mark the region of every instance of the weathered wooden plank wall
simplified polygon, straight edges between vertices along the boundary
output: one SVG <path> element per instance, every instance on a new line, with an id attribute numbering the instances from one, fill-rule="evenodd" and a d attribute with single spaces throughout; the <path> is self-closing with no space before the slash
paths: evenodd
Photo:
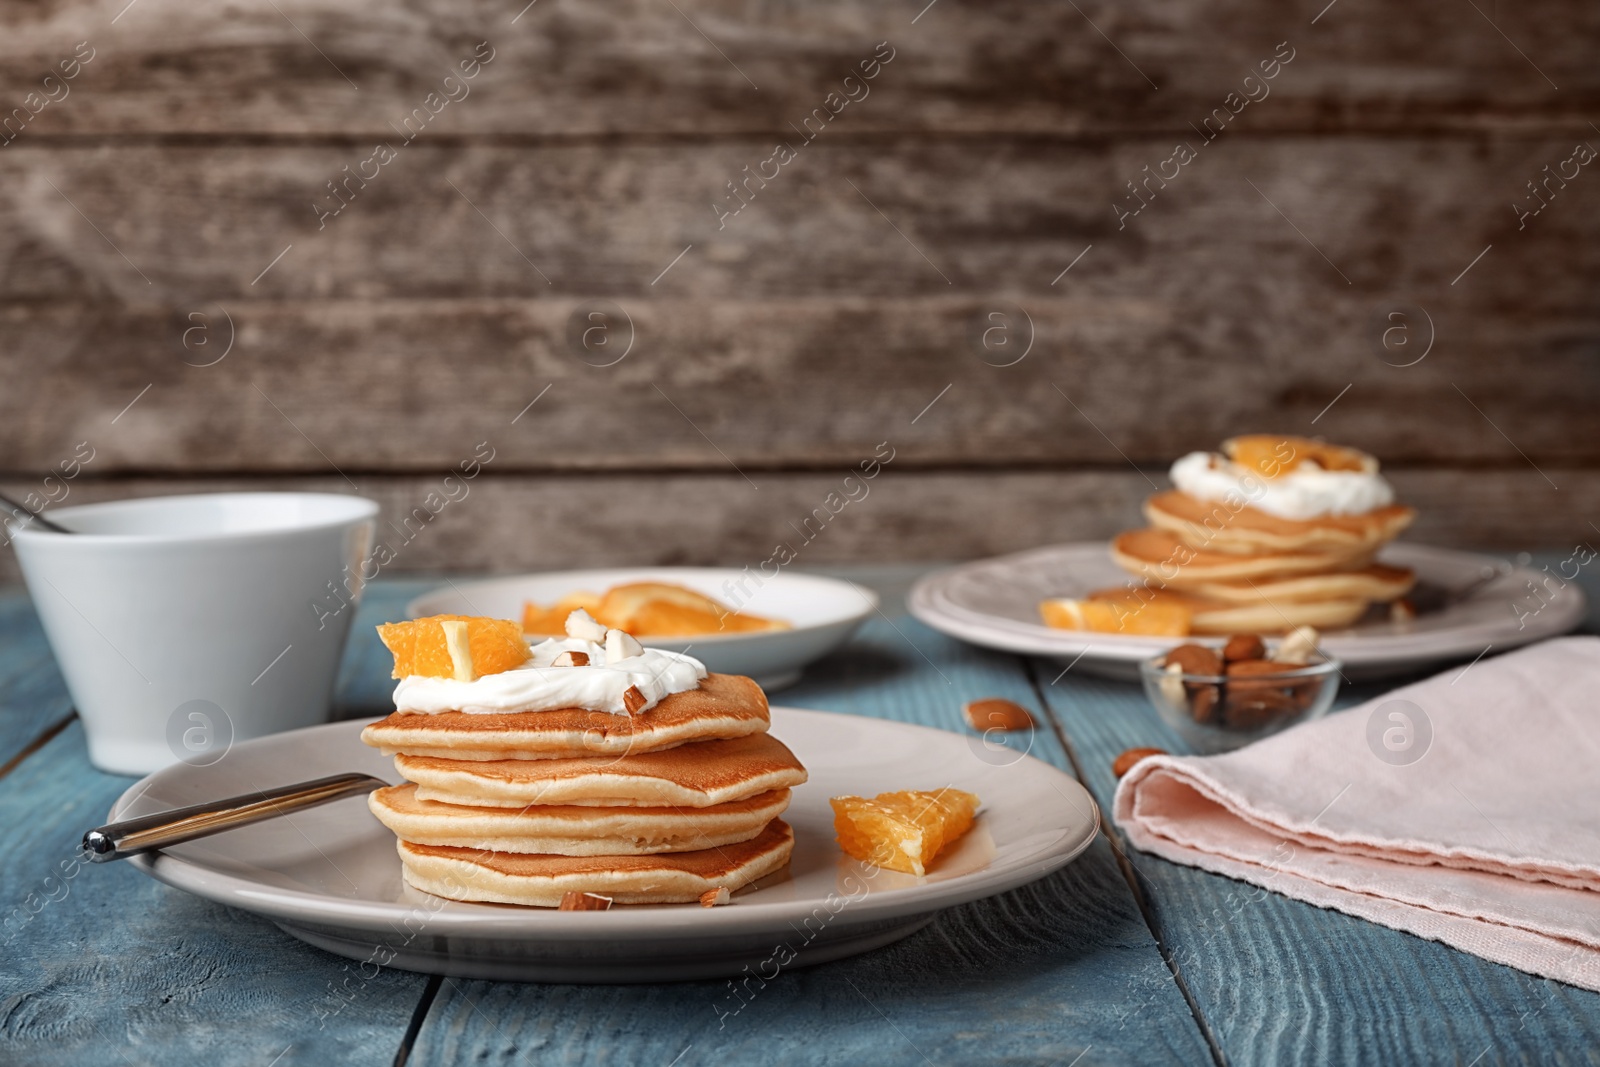
<path id="1" fill-rule="evenodd" d="M 865 3 L 454 2 L 353 8 L 320 0 L 198 9 L 164 0 L 5 3 L 0 17 L 0 475 L 13 491 L 71 500 L 232 485 L 359 487 L 398 513 L 483 441 L 494 451 L 472 496 L 403 554 L 395 569 L 761 559 L 846 471 L 888 442 L 895 455 L 867 501 L 806 550 L 817 560 L 957 557 L 1116 530 L 1175 454 L 1251 428 L 1320 433 L 1374 450 L 1425 514 L 1416 536 L 1466 545 L 1556 545 L 1591 536 L 1600 495 L 1600 327 L 1593 115 L 1600 112 L 1600 9 L 1565 0 L 1531 9 L 1429 0 L 1397 13 L 1367 0 L 1283 6 L 1245 0 L 1209 4 Z M 92 453 L 70 482 L 46 477 Z"/>

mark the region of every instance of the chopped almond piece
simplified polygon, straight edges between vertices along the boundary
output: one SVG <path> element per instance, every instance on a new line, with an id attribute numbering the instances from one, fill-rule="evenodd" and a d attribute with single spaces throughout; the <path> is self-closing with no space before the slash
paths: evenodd
<path id="1" fill-rule="evenodd" d="M 699 902 L 704 907 L 710 907 L 728 904 L 731 899 L 731 894 L 727 887 L 719 886 L 700 895 Z"/>
<path id="2" fill-rule="evenodd" d="M 623 695 L 623 699 L 626 710 L 631 715 L 637 713 L 647 703 L 647 699 L 641 691 L 635 686 L 628 686 Z"/>
<path id="3" fill-rule="evenodd" d="M 612 898 L 587 892 L 569 891 L 564 894 L 558 910 L 567 911 L 598 911 L 609 910 L 613 902 Z"/>

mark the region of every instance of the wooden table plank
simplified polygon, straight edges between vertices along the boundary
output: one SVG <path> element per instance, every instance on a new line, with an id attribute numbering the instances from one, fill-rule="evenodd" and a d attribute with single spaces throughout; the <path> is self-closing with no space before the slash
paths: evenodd
<path id="1" fill-rule="evenodd" d="M 1207 1023 L 1213 1028 L 1230 1064 L 1247 1064 L 1546 1063 L 1561 1049 L 1572 1063 L 1600 1063 L 1600 995 L 1529 975 L 1432 942 L 1135 851 L 1127 852 L 1147 895 L 1164 949 L 1178 966 Z M 1109 765 L 1116 755 L 1129 747 L 1154 746 L 1173 752 L 1188 751 L 1180 738 L 1163 724 L 1137 688 L 1070 672 L 1053 683 L 1062 665 L 1039 660 L 1032 666 L 1051 713 L 1057 717 L 1094 796 L 1107 810 L 1116 784 Z M 1344 707 L 1383 691 L 1384 686 L 1363 686 L 1340 697 Z M 1582 579 L 1594 608 L 1600 608 L 1600 583 L 1587 573 Z M 1536 566 L 1565 557 L 1539 556 Z"/>
<path id="2" fill-rule="evenodd" d="M 1593 7 L 1574 0 L 1547 0 L 1528 18 L 1484 8 L 1489 24 L 1449 0 L 1409 4 L 1405 20 L 1388 19 L 1383 5 L 1346 3 L 1311 25 L 1322 5 L 1291 10 L 1260 0 L 1226 0 L 1199 11 L 1154 0 L 1073 5 L 1007 0 L 982 4 L 892 5 L 853 0 L 755 5 L 722 0 L 672 7 L 640 0 L 535 6 L 432 0 L 395 7 L 316 0 L 284 8 L 293 23 L 267 5 L 209 9 L 148 2 L 122 16 L 122 4 L 69 0 L 42 12 L 24 0 L 7 0 L 0 69 L 13 108 L 86 37 L 92 44 L 67 103 L 52 104 L 19 134 L 32 141 L 101 134 L 343 136 L 358 145 L 389 139 L 432 91 L 456 95 L 422 136 L 677 136 L 787 130 L 840 88 L 859 95 L 838 121 L 871 134 L 1005 130 L 1041 134 L 1103 136 L 1132 129 L 1181 130 L 1221 106 L 1229 91 L 1262 94 L 1245 114 L 1255 128 L 1380 129 L 1476 125 L 1491 129 L 1592 112 L 1600 88 L 1586 45 L 1600 26 Z M 885 39 L 898 53 L 867 87 L 840 84 Z M 1299 55 L 1273 81 L 1241 83 L 1287 38 Z M 485 39 L 494 47 L 493 59 L 467 85 L 443 81 Z"/>
<path id="3" fill-rule="evenodd" d="M 0 590 L 0 768 L 4 766 L 70 717 L 74 712 L 64 683 L 51 655 L 37 616 L 28 597 L 18 589 Z"/>
<path id="4" fill-rule="evenodd" d="M 723 981 L 628 987 L 538 986 L 447 980 L 424 1020 L 410 1062 L 421 1065 L 457 1062 L 473 1055 L 486 1062 L 715 1064 L 770 1063 L 838 1064 L 1011 1063 L 1202 1063 L 1211 1060 L 1204 1039 L 1152 941 L 1108 846 L 1102 841 L 1064 871 L 1019 890 L 943 913 L 930 927 L 894 946 L 853 959 L 788 972 L 766 987 L 739 1015 L 721 1016 L 736 1004 Z M 1033 692 L 1016 659 L 962 646 L 907 619 L 875 618 L 849 647 L 809 672 L 800 685 L 773 695 L 774 702 L 938 726 L 972 736 L 978 756 L 982 742 L 962 721 L 961 703 L 984 695 L 1008 697 L 1036 707 Z M 1067 766 L 1057 740 L 1042 718 L 1039 730 L 1015 743 L 1057 766 Z M 1138 991 L 1138 1016 L 1103 993 L 1109 989 Z"/>
<path id="5" fill-rule="evenodd" d="M 97 823 L 133 779 L 99 773 L 88 765 L 80 723 L 75 722 L 0 781 L 0 902 L 0 1062 L 36 1065 L 168 1066 L 188 1063 L 264 1067 L 282 1053 L 281 1065 L 327 1063 L 385 1065 L 393 1062 L 427 979 L 395 970 L 363 975 L 360 966 L 297 942 L 263 919 L 165 887 L 126 864 L 91 865 L 74 862 L 82 832 Z"/>
<path id="6" fill-rule="evenodd" d="M 88 764 L 80 725 L 76 722 L 0 780 L 0 852 L 9 858 L 0 870 L 0 959 L 0 1061 L 36 1064 L 162 1064 L 189 1062 L 262 1067 L 282 1052 L 288 1063 L 392 1063 L 428 980 L 397 970 L 374 974 L 294 940 L 263 919 L 169 889 L 124 864 L 89 866 L 74 861 L 82 831 L 96 824 L 133 779 L 100 773 Z M 7 757 L 30 741 L 51 717 L 70 715 L 70 703 L 26 594 L 14 587 L 0 597 L 0 695 L 6 715 L 0 749 Z M 350 717 L 374 713 L 388 702 L 392 684 L 372 624 L 398 615 L 405 600 L 433 582 L 376 583 L 357 617 L 341 680 L 340 710 Z"/>

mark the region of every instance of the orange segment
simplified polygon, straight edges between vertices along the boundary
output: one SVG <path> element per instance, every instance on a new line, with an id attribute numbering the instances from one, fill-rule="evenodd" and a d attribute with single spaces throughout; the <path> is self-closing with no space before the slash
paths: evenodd
<path id="1" fill-rule="evenodd" d="M 1359 451 L 1300 436 L 1259 434 L 1240 436 L 1223 442 L 1224 453 L 1233 461 L 1271 479 L 1293 470 L 1309 460 L 1324 470 L 1335 471 L 1377 471 L 1376 461 Z"/>
<path id="2" fill-rule="evenodd" d="M 1193 612 L 1191 607 L 1180 599 L 1151 594 L 1156 591 L 1146 590 L 1143 597 L 1125 589 L 1092 593 L 1088 599 L 1055 598 L 1041 601 L 1039 611 L 1045 624 L 1054 628 L 1135 635 L 1184 636 L 1190 632 Z"/>
<path id="3" fill-rule="evenodd" d="M 559 607 L 545 609 L 530 601 L 524 601 L 522 618 L 522 629 L 523 633 L 545 636 L 565 636 L 565 620 L 569 612 L 562 612 Z"/>
<path id="4" fill-rule="evenodd" d="M 573 610 L 582 609 L 597 617 L 602 598 L 597 594 L 581 591 L 565 595 L 547 610 L 530 601 L 525 601 L 523 607 L 523 629 L 525 633 L 547 636 L 565 636 L 565 622 Z"/>
<path id="5" fill-rule="evenodd" d="M 524 602 L 522 622 L 524 633 L 540 635 L 564 635 L 566 619 L 573 609 L 583 608 L 606 627 L 620 629 L 636 637 L 662 637 L 669 638 L 790 629 L 787 623 L 733 610 L 714 599 L 680 586 L 656 582 L 639 582 L 616 586 L 603 595 L 581 592 L 567 595 L 547 610 L 532 602 Z"/>
<path id="6" fill-rule="evenodd" d="M 665 600 L 652 600 L 638 607 L 631 616 L 631 633 L 637 637 L 678 637 L 728 633 L 758 632 L 778 628 L 771 620 L 725 610 L 708 611 Z"/>
<path id="7" fill-rule="evenodd" d="M 523 665 L 529 657 L 528 648 L 522 637 L 522 628 L 514 621 L 455 615 L 441 615 L 406 622 L 382 624 L 377 627 L 380 638 L 394 656 L 393 678 L 402 678 L 415 675 L 450 678 L 456 674 L 442 622 L 458 621 L 466 623 L 468 647 L 475 677 L 498 673 Z"/>
<path id="8" fill-rule="evenodd" d="M 850 796 L 830 798 L 835 815 L 835 830 L 841 848 L 852 857 L 882 867 L 923 876 L 929 864 L 942 849 L 970 829 L 979 800 L 974 794 L 948 788 L 933 792 L 908 791 L 884 793 L 872 799 Z"/>

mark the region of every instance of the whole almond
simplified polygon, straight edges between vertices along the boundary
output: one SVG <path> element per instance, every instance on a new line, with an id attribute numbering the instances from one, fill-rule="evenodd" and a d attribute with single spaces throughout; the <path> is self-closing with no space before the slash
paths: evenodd
<path id="1" fill-rule="evenodd" d="M 1223 650 L 1223 659 L 1228 662 L 1263 659 L 1266 654 L 1265 644 L 1257 634 L 1237 634 L 1230 637 Z"/>
<path id="2" fill-rule="evenodd" d="M 1114 775 L 1119 779 L 1131 770 L 1135 764 L 1148 757 L 1158 755 L 1166 755 L 1165 751 L 1158 748 L 1148 747 L 1127 749 L 1114 760 L 1112 767 Z"/>
<path id="3" fill-rule="evenodd" d="M 1297 666 L 1263 659 L 1247 659 L 1228 663 L 1225 672 L 1229 678 L 1280 675 L 1296 670 Z"/>
<path id="4" fill-rule="evenodd" d="M 1001 698 L 986 698 L 967 702 L 963 709 L 968 722 L 974 729 L 982 731 L 992 730 L 1013 731 L 1030 729 L 1036 724 L 1028 709 L 1013 701 Z"/>
<path id="5" fill-rule="evenodd" d="M 1224 723 L 1228 728 L 1238 730 L 1255 730 L 1281 717 L 1297 713 L 1299 709 L 1294 700 L 1281 690 L 1268 688 L 1240 691 L 1230 684 L 1224 708 Z"/>
<path id="6" fill-rule="evenodd" d="M 1204 725 L 1214 723 L 1218 717 L 1218 711 L 1220 700 L 1220 690 L 1216 684 L 1191 685 L 1190 702 L 1190 715 L 1198 723 Z"/>
<path id="7" fill-rule="evenodd" d="M 1178 646 L 1167 653 L 1164 663 L 1167 667 L 1177 663 L 1185 674 L 1216 676 L 1223 674 L 1223 662 L 1216 650 L 1202 645 L 1190 643 Z"/>

